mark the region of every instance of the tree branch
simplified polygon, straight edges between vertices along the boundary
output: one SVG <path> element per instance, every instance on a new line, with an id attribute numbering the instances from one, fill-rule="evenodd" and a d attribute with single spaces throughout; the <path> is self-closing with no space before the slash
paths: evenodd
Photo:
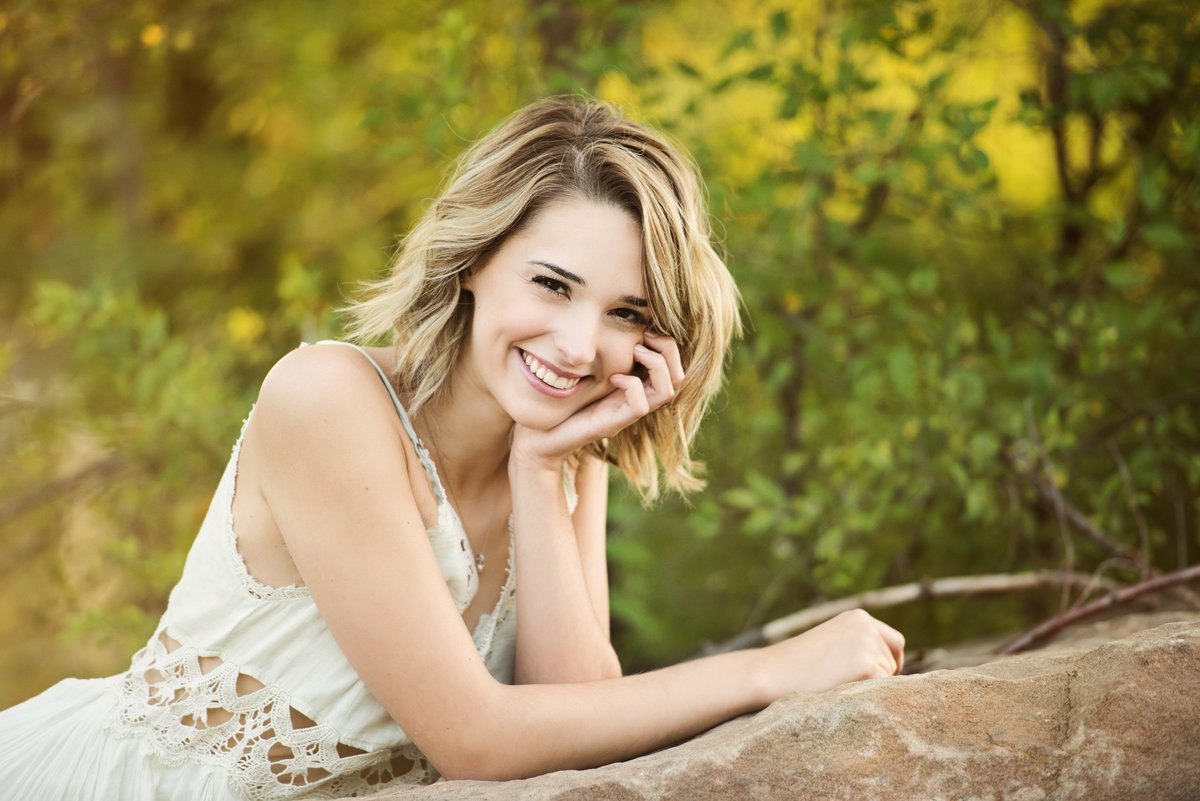
<path id="1" fill-rule="evenodd" d="M 1084 514 L 1064 497 L 1057 486 L 1034 471 L 1021 469 L 1011 451 L 1005 448 L 1002 458 L 1020 474 L 1035 490 L 1040 500 L 1048 504 L 1061 514 L 1070 525 L 1115 556 L 1128 560 L 1138 565 L 1144 576 L 1149 568 L 1140 556 L 1102 531 L 1088 520 Z"/>
<path id="2" fill-rule="evenodd" d="M 1064 585 L 1085 586 L 1097 582 L 1094 578 L 1084 574 L 1048 570 L 1017 574 L 998 574 L 952 577 L 916 582 L 879 589 L 820 604 L 773 621 L 720 643 L 704 645 L 700 656 L 771 644 L 790 637 L 844 612 L 859 608 L 873 609 L 888 608 L 924 599 L 1001 594 Z M 1099 580 L 1100 584 L 1110 589 L 1118 586 L 1113 581 Z"/>
<path id="3" fill-rule="evenodd" d="M 110 476 L 125 466 L 126 460 L 120 456 L 112 456 L 91 463 L 70 474 L 55 479 L 19 496 L 0 501 L 0 526 L 36 507 L 54 500 L 75 490 L 79 487 L 94 480 Z"/>
<path id="4" fill-rule="evenodd" d="M 1200 579 L 1200 565 L 1195 565 L 1175 572 L 1161 575 L 1136 584 L 1112 591 L 1105 597 L 1068 611 L 1049 619 L 1014 639 L 997 651 L 997 655 L 1011 655 L 1027 648 L 1036 641 L 1059 631 L 1067 626 L 1120 604 L 1127 603 L 1144 594 L 1178 584 Z"/>

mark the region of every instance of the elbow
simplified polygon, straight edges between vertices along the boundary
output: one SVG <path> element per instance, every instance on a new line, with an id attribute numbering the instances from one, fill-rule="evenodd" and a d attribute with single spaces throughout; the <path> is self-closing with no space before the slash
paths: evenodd
<path id="1" fill-rule="evenodd" d="M 564 658 L 538 661 L 530 660 L 534 664 L 525 664 L 526 660 L 518 659 L 513 683 L 522 685 L 584 683 L 619 678 L 623 675 L 622 667 L 615 651 L 609 646 L 583 660 L 576 654 L 562 654 Z"/>
<path id="2" fill-rule="evenodd" d="M 431 761 L 444 780 L 451 781 L 471 780 L 476 781 L 503 781 L 536 775 L 528 770 L 523 770 L 519 757 L 508 749 L 502 735 L 495 735 L 488 743 L 484 737 L 463 732 L 465 738 L 435 758 L 431 757 Z"/>
<path id="3" fill-rule="evenodd" d="M 518 735 L 515 739 L 512 730 L 513 700 L 507 690 L 512 689 L 497 684 L 495 688 L 498 692 L 492 693 L 485 699 L 478 699 L 471 714 L 460 719 L 460 724 L 445 727 L 418 745 L 441 777 L 448 781 L 466 780 L 485 781 L 501 781 L 535 775 L 527 769 L 522 770 L 522 757 L 526 750 Z"/>
<path id="4" fill-rule="evenodd" d="M 489 760 L 487 754 L 478 754 L 474 755 L 458 754 L 449 761 L 439 761 L 434 763 L 435 768 L 445 781 L 462 781 L 466 780 L 481 781 L 502 781 L 514 777 L 503 774 L 493 760 Z"/>

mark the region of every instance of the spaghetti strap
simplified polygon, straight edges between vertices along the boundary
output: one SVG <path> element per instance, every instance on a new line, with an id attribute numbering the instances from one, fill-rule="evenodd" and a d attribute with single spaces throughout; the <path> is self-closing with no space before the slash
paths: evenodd
<path id="1" fill-rule="evenodd" d="M 353 348 L 363 355 L 374 369 L 386 388 L 401 422 L 414 446 L 418 457 L 430 480 L 439 504 L 446 502 L 446 494 L 431 456 L 418 435 L 391 382 L 379 364 L 361 347 L 353 343 L 336 340 L 323 340 L 313 343 L 302 343 L 302 346 L 330 344 Z"/>

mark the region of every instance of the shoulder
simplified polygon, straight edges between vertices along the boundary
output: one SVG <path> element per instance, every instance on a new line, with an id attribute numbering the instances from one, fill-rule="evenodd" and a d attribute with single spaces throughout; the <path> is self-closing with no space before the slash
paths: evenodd
<path id="1" fill-rule="evenodd" d="M 315 344 L 300 347 L 283 356 L 269 371 L 260 390 L 260 402 L 296 405 L 319 404 L 332 398 L 345 396 L 347 389 L 386 392 L 378 375 L 364 354 L 352 347 L 330 344 Z"/>
<path id="2" fill-rule="evenodd" d="M 358 442 L 376 440 L 382 432 L 397 432 L 401 424 L 385 384 L 364 354 L 351 347 L 327 344 L 301 347 L 287 354 L 274 365 L 263 381 L 255 411 L 255 423 L 272 446 L 291 452 L 315 443 L 328 444 L 331 439 L 340 438 L 351 449 Z"/>

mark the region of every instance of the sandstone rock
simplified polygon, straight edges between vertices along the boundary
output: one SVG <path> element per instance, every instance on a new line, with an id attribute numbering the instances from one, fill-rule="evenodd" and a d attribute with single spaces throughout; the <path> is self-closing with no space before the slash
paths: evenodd
<path id="1" fill-rule="evenodd" d="M 1200 619 L 1166 624 L 1097 646 L 1087 638 L 1046 650 L 997 660 L 984 665 L 850 685 L 815 696 L 786 697 L 760 713 L 731 721 L 676 747 L 626 762 L 586 771 L 565 771 L 511 783 L 452 782 L 379 794 L 376 801 L 432 801 L 436 799 L 616 801 L 735 799 L 882 799 L 1002 799 L 1006 801 L 1140 799 L 1200 800 Z"/>

